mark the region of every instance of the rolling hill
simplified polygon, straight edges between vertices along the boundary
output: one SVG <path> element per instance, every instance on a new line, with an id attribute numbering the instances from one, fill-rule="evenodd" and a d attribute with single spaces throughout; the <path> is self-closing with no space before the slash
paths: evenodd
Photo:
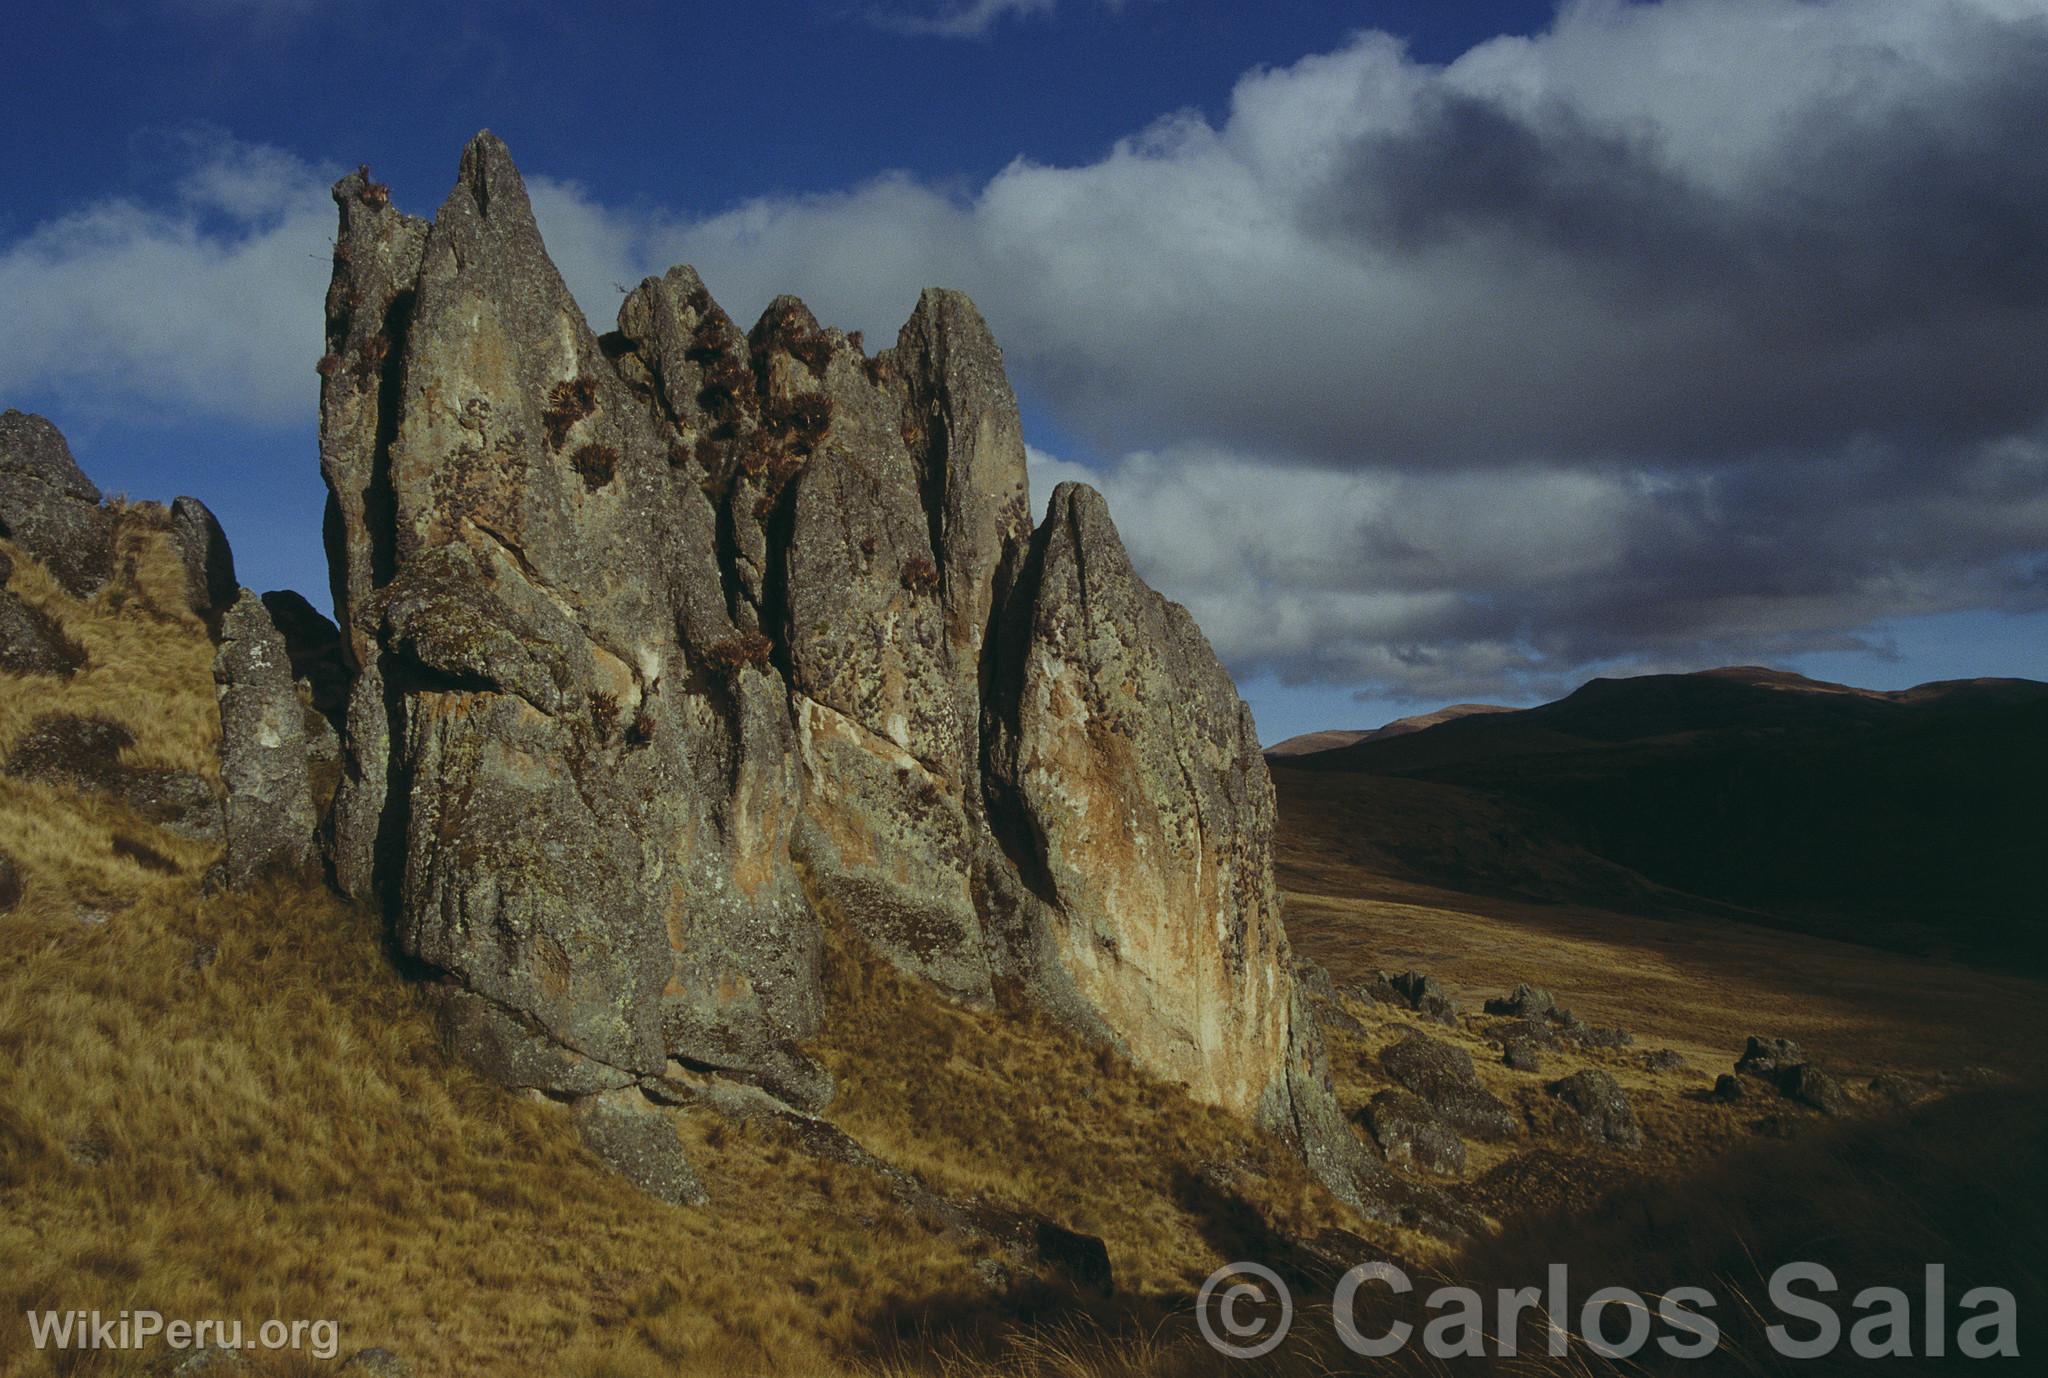
<path id="1" fill-rule="evenodd" d="M 1385 871 L 1434 883 L 1541 900 L 1598 897 L 1676 913 L 1721 913 L 1894 949 L 2040 967 L 2048 918 L 2048 795 L 2041 789 L 2048 758 L 2048 685 L 2026 680 L 1958 680 L 1881 693 L 1754 667 L 1735 667 L 1692 674 L 1593 680 L 1566 698 L 1528 710 L 1459 717 L 1427 728 L 1270 761 L 1288 823 Z"/>

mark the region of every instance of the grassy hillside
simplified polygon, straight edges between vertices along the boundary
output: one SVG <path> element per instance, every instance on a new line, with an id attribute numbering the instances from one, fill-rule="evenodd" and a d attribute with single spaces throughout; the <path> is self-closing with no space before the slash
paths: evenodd
<path id="1" fill-rule="evenodd" d="M 1565 699 L 1524 712 L 1460 719 L 1423 731 L 1275 763 L 1284 811 L 1308 826 L 1324 826 L 1335 814 L 1369 812 L 1374 826 L 1357 830 L 1362 862 L 1385 861 L 1423 881 L 1538 898 L 1622 899 L 1632 886 L 1642 902 L 1713 911 L 1679 895 L 1745 908 L 1753 919 L 1905 950 L 2040 967 L 2048 960 L 2048 852 L 2038 841 L 2048 830 L 2048 686 L 2025 681 L 1955 682 L 1890 695 L 1853 690 L 1766 671 L 1732 671 L 1593 682 Z"/>
<path id="2" fill-rule="evenodd" d="M 768 1129 L 685 1115 L 685 1147 L 714 1198 L 708 1209 L 666 1208 L 626 1187 L 584 1153 L 562 1107 L 505 1093 L 446 1058 L 422 1001 L 388 957 L 380 920 L 316 890 L 207 895 L 212 850 L 154 827 L 99 794 L 0 779 L 0 837 L 26 877 L 23 903 L 0 921 L 0 1358 L 0 1375 L 141 1370 L 111 1355 L 66 1365 L 28 1351 L 19 1328 L 25 1310 L 149 1306 L 174 1317 L 338 1319 L 344 1352 L 379 1344 L 411 1357 L 422 1373 L 836 1372 L 862 1370 L 928 1331 L 973 1352 L 1001 1353 L 1018 1310 L 978 1281 L 976 1250 L 909 1215 L 871 1174 L 808 1157 Z M 1055 1025 L 960 1011 L 840 949 L 832 969 L 833 1041 L 817 1050 L 842 1078 L 835 1115 L 858 1136 L 944 1190 L 1032 1208 L 1107 1240 L 1119 1281 L 1149 1321 L 1218 1262 L 1172 1184 L 1209 1161 L 1236 1163 L 1271 1216 L 1310 1231 L 1333 1223 L 1335 1206 L 1281 1147 L 1088 1049 Z M 11 587 L 47 611 L 89 652 L 88 666 L 68 682 L 0 676 L 0 753 L 46 712 L 115 717 L 135 734 L 130 763 L 211 769 L 216 730 L 210 646 L 198 621 L 175 613 L 181 577 L 153 509 L 126 519 L 133 573 L 86 605 L 67 599 L 20 553 Z M 160 860 L 146 864 L 116 850 L 124 837 Z"/>
<path id="3" fill-rule="evenodd" d="M 1690 947 L 1660 949 L 1612 912 L 1496 909 L 1416 890 L 1405 904 L 1356 898 L 1393 882 L 1292 832 L 1283 841 L 1292 933 L 1344 983 L 1384 966 L 1433 968 L 1473 1014 L 1432 1034 L 1472 1054 L 1484 1085 L 1527 1117 L 1526 1138 L 1481 1145 L 1452 1193 L 1501 1224 L 1461 1248 L 1348 1216 L 1281 1146 L 1029 1014 L 962 1011 L 837 940 L 830 951 L 828 1036 L 813 1050 L 839 1078 L 831 1118 L 868 1148 L 949 1197 L 1027 1208 L 1106 1241 L 1118 1283 L 1114 1297 L 1027 1286 L 998 1294 L 984 1280 L 986 1250 L 910 1213 L 875 1174 L 818 1159 L 776 1128 L 686 1110 L 679 1130 L 712 1204 L 669 1208 L 631 1190 L 583 1151 L 563 1106 L 504 1093 L 446 1057 L 419 989 L 388 956 L 381 919 L 312 889 L 209 894 L 213 849 L 158 828 L 104 795 L 0 776 L 0 843 L 21 866 L 26 892 L 0 920 L 0 1377 L 158 1372 L 159 1354 L 36 1354 L 24 1341 L 26 1310 L 149 1307 L 175 1317 L 334 1319 L 343 1353 L 388 1346 L 423 1375 L 917 1374 L 1161 1378 L 1356 1367 L 1329 1336 L 1326 1269 L 1300 1243 L 1349 1229 L 1354 1251 L 1401 1261 L 1418 1277 L 1535 1282 L 1553 1256 L 1582 1261 L 1589 1281 L 1698 1280 L 1755 1292 L 1744 1262 L 1820 1251 L 1850 1276 L 1888 1278 L 1927 1251 L 2040 1297 L 2041 1105 L 2014 1081 L 2038 1074 L 2026 1034 L 2040 991 L 1753 930 L 1733 949 L 1688 929 Z M 70 601 L 20 554 L 9 586 L 54 618 L 89 657 L 71 680 L 0 677 L 0 759 L 47 713 L 99 714 L 131 731 L 124 764 L 212 772 L 215 730 L 207 635 L 178 605 L 179 576 L 156 508 L 123 515 L 124 572 L 89 604 Z M 1847 1073 L 1991 1063 L 1996 1070 L 1906 1116 L 1861 1093 L 1846 1121 L 1785 1109 L 1795 1143 L 1757 1137 L 1757 1115 L 1700 1097 L 1750 1030 L 1806 1037 Z M 1297 1340 L 1257 1365 L 1221 1359 L 1197 1335 L 1187 1302 L 1209 1270 L 1230 1259 L 1274 1261 L 1304 1290 Z M 1559 1053 L 1541 1076 L 1501 1067 L 1477 1003 L 1523 978 L 1551 983 L 1594 1018 L 1635 1028 L 1634 1047 Z M 1550 1132 L 1544 1082 L 1586 1065 L 1611 1071 L 1633 1094 L 1649 1141 L 1640 1153 L 1584 1147 Z M 1332 1072 L 1347 1110 L 1387 1085 L 1377 1057 L 1417 1016 L 1349 1001 L 1330 1029 Z M 1702 1372 L 1777 1372 L 1746 1340 Z M 334 1372 L 308 1357 L 254 1356 L 247 1373 Z M 1584 1354 L 1502 1366 L 1515 1373 L 1587 1373 Z M 1685 1065 L 1650 1069 L 1639 1054 L 1668 1044 Z M 1374 1371 L 1440 1372 L 1415 1353 Z"/>

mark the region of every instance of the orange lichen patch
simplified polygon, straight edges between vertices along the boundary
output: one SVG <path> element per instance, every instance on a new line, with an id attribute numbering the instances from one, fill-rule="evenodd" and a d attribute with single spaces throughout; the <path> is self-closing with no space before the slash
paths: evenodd
<path id="1" fill-rule="evenodd" d="M 567 953 L 551 935 L 539 934 L 534 943 L 534 970 L 537 983 L 543 994 L 549 998 L 559 998 L 568 992 L 571 980 L 571 966 Z"/>
<path id="2" fill-rule="evenodd" d="M 781 795 L 772 793 L 766 797 L 758 811 L 750 818 L 743 816 L 738 832 L 742 848 L 734 858 L 733 875 L 735 885 L 747 899 L 754 900 L 774 879 L 783 853 L 781 847 L 785 832 L 785 805 Z"/>

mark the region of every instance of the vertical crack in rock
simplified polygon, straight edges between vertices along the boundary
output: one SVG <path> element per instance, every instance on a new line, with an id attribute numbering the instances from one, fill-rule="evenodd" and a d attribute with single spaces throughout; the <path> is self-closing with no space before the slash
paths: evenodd
<path id="1" fill-rule="evenodd" d="M 456 186 L 431 224 L 399 215 L 364 171 L 342 180 L 321 407 L 332 583 L 353 680 L 345 721 L 345 777 L 327 829 L 338 883 L 390 908 L 400 948 L 437 971 L 457 1044 L 513 1084 L 581 1096 L 678 1064 L 749 1082 L 806 1109 L 829 1100 L 830 1079 L 797 1049 L 820 1026 L 822 922 L 842 922 L 896 965 L 970 1004 L 1013 994 L 1039 1003 L 1195 1095 L 1287 1133 L 1350 1200 L 1359 1147 L 1335 1111 L 1313 1026 L 1297 1006 L 1272 872 L 1273 797 L 1247 709 L 1190 617 L 1138 580 L 1097 493 L 1064 484 L 1032 531 L 1021 425 L 994 338 L 964 295 L 927 290 L 893 346 L 875 357 L 780 297 L 744 337 L 687 266 L 641 283 L 623 302 L 615 335 L 594 336 L 545 253 L 519 176 L 501 142 L 484 133 L 466 148 Z"/>

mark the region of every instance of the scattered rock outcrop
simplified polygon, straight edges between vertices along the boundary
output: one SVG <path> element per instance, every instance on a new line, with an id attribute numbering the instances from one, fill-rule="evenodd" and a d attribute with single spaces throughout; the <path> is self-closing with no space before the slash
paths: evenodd
<path id="1" fill-rule="evenodd" d="M 1364 1003 L 1386 1005 L 1413 1011 L 1447 1026 L 1456 1027 L 1462 1011 L 1433 976 L 1412 970 L 1396 974 L 1378 971 L 1354 988 L 1353 995 Z"/>
<path id="2" fill-rule="evenodd" d="M 1403 1038 L 1381 1052 L 1381 1067 L 1392 1080 L 1422 1098 L 1459 1132 L 1486 1140 L 1505 1140 L 1522 1134 L 1522 1123 L 1510 1108 L 1481 1087 L 1469 1053 L 1413 1029 Z"/>
<path id="3" fill-rule="evenodd" d="M 1485 1013 L 1530 1020 L 1546 1019 L 1557 1010 L 1556 1001 L 1549 991 L 1523 983 L 1517 985 L 1509 996 L 1485 1001 Z"/>
<path id="4" fill-rule="evenodd" d="M 1873 1094 L 1894 1106 L 1902 1108 L 1909 1107 L 1933 1095 L 1933 1088 L 1919 1079 L 1896 1073 L 1881 1073 L 1869 1081 L 1868 1088 Z"/>
<path id="5" fill-rule="evenodd" d="M 244 589 L 220 616 L 219 646 L 213 668 L 221 718 L 221 773 L 225 792 L 228 883 L 241 888 L 264 876 L 307 876 L 317 864 L 316 829 L 303 710 L 284 642 L 261 598 Z"/>
<path id="6" fill-rule="evenodd" d="M 44 417 L 11 409 L 0 414 L 0 536 L 14 541 L 41 561 L 66 591 L 77 597 L 89 597 L 105 582 L 112 568 L 114 526 L 97 487 L 80 471 L 63 436 Z"/>
<path id="7" fill-rule="evenodd" d="M 1756 1079 L 1775 1089 L 1780 1096 L 1828 1115 L 1839 1115 L 1848 1108 L 1848 1095 L 1837 1077 L 1811 1062 L 1799 1044 L 1787 1039 L 1751 1036 L 1734 1069 L 1738 1076 Z M 1717 1082 L 1717 1094 L 1723 1094 Z"/>
<path id="8" fill-rule="evenodd" d="M 451 1028 L 468 1052 L 527 1086 L 575 1096 L 680 1067 L 758 1086 L 799 1108 L 826 1104 L 831 1082 L 798 1048 L 820 1025 L 823 924 L 841 924 L 893 963 L 963 1002 L 1029 999 L 1211 1102 L 1294 1136 L 1325 1179 L 1354 1196 L 1363 1148 L 1337 1112 L 1314 1023 L 1295 992 L 1272 872 L 1273 796 L 1247 710 L 1188 614 L 1142 584 L 1095 492 L 1063 484 L 1033 530 L 1020 425 L 995 342 L 966 297 L 932 290 L 878 357 L 783 297 L 743 334 L 686 267 L 644 282 L 624 300 L 615 333 L 593 335 L 544 250 L 517 169 L 487 133 L 466 148 L 455 187 L 431 224 L 402 215 L 363 171 L 342 180 L 322 392 L 322 458 L 340 642 L 350 673 L 330 851 L 342 888 L 390 908 L 402 949 L 441 973 Z"/>
<path id="9" fill-rule="evenodd" d="M 1552 1083 L 1546 1089 L 1556 1102 L 1555 1127 L 1578 1137 L 1633 1148 L 1642 1144 L 1642 1133 L 1627 1095 L 1611 1075 L 1602 1070 L 1586 1068 Z"/>
<path id="10" fill-rule="evenodd" d="M 1414 1170 L 1449 1176 L 1462 1175 L 1466 1164 L 1466 1145 L 1446 1118 L 1421 1097 L 1407 1090 L 1389 1089 L 1376 1093 L 1359 1117 L 1391 1163 Z"/>

